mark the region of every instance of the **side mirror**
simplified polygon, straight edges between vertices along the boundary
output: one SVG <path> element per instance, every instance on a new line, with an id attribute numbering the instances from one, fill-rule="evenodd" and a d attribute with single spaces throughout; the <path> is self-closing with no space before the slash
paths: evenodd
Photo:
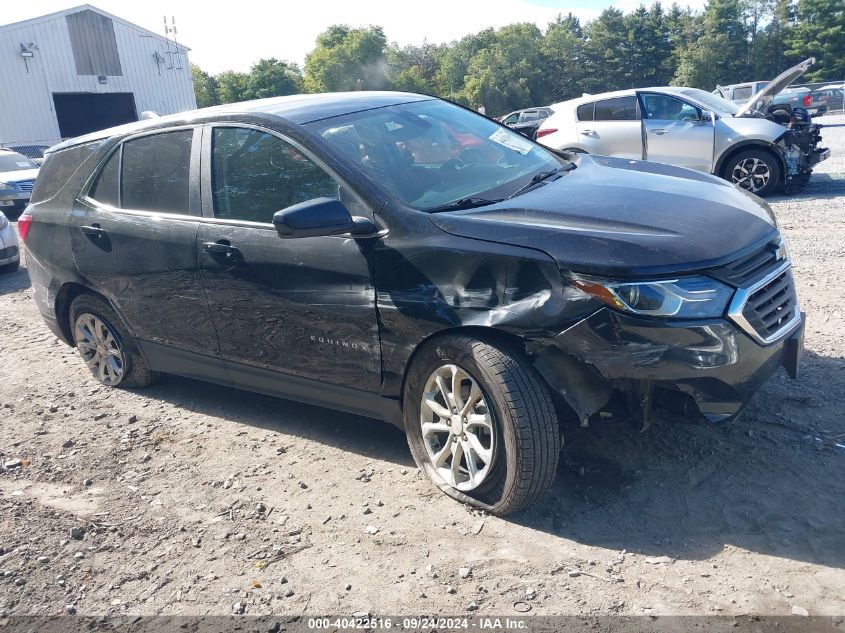
<path id="1" fill-rule="evenodd" d="M 273 218 L 273 223 L 280 237 L 288 239 L 295 238 L 337 235 L 347 233 L 354 235 L 366 235 L 374 232 L 376 227 L 370 220 L 362 217 L 353 217 L 342 203 L 336 199 L 323 197 L 306 201 L 286 208 L 276 212 Z"/>
<path id="2" fill-rule="evenodd" d="M 702 122 L 709 122 L 715 124 L 715 122 L 718 117 L 714 112 L 706 110 L 702 110 L 700 120 Z"/>

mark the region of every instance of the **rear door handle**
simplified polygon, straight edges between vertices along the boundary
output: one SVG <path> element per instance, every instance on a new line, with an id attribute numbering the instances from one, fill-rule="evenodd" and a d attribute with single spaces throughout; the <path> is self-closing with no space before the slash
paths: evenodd
<path id="1" fill-rule="evenodd" d="M 242 255 L 239 249 L 221 240 L 216 242 L 202 242 L 202 250 L 207 253 L 214 255 L 221 256 L 231 261 L 238 261 L 242 260 Z"/>
<path id="2" fill-rule="evenodd" d="M 649 130 L 649 132 L 654 134 L 661 135 L 665 134 L 669 130 L 661 128 L 659 129 L 653 129 Z"/>
<path id="3" fill-rule="evenodd" d="M 590 129 L 584 129 L 586 130 L 581 130 L 580 133 L 584 135 L 593 135 L 595 134 L 594 130 Z"/>
<path id="4" fill-rule="evenodd" d="M 107 232 L 103 229 L 97 224 L 91 225 L 84 225 L 80 227 L 80 230 L 86 235 L 93 238 L 101 238 L 107 236 Z"/>

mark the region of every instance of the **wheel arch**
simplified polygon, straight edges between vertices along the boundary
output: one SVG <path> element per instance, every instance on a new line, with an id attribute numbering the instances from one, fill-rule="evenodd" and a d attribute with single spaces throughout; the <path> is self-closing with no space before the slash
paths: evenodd
<path id="1" fill-rule="evenodd" d="M 716 163 L 713 174 L 721 178 L 725 178 L 723 173 L 726 165 L 733 157 L 742 152 L 751 149 L 759 149 L 768 153 L 776 159 L 781 168 L 780 182 L 785 183 L 787 174 L 787 164 L 782 152 L 776 143 L 771 142 L 758 139 L 748 139 L 731 146 L 720 156 Z"/>
<path id="2" fill-rule="evenodd" d="M 133 339 L 130 343 L 140 352 L 139 346 L 134 343 L 134 334 L 132 329 L 121 312 L 107 296 L 79 282 L 66 282 L 57 290 L 55 301 L 55 313 L 58 325 L 66 343 L 72 347 L 75 347 L 70 317 L 70 308 L 74 300 L 81 295 L 88 294 L 95 296 L 107 303 L 117 315 L 123 326 Z"/>

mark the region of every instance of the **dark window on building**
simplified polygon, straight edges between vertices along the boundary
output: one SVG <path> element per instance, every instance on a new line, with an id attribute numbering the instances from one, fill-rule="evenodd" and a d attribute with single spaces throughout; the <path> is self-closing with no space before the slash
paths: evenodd
<path id="1" fill-rule="evenodd" d="M 128 141 L 123 146 L 121 201 L 122 208 L 176 213 L 189 213 L 189 175 L 193 130 L 180 130 L 150 135 Z"/>
<path id="2" fill-rule="evenodd" d="M 211 168 L 214 216 L 221 218 L 270 223 L 275 212 L 292 205 L 319 197 L 338 198 L 338 184 L 330 175 L 292 146 L 275 136 L 252 129 L 228 127 L 218 127 L 213 130 Z"/>
<path id="3" fill-rule="evenodd" d="M 616 121 L 637 120 L 637 101 L 636 96 L 631 96 L 619 97 L 596 102 L 594 117 L 596 121 Z"/>
<path id="4" fill-rule="evenodd" d="M 579 121 L 592 121 L 594 112 L 594 103 L 590 103 L 582 104 L 577 109 L 577 117 Z"/>
<path id="5" fill-rule="evenodd" d="M 119 199 L 118 195 L 119 187 L 120 147 L 110 157 L 101 171 L 90 191 L 89 196 L 101 203 L 115 207 L 119 207 Z"/>
<path id="6" fill-rule="evenodd" d="M 93 75 L 122 76 L 122 70 L 115 35 L 113 22 L 110 18 L 90 10 L 83 10 L 66 16 L 66 21 L 76 68 L 77 75 Z"/>

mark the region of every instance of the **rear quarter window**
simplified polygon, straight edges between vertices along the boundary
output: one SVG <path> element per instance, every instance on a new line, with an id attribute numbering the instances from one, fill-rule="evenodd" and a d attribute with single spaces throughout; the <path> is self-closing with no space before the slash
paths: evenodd
<path id="1" fill-rule="evenodd" d="M 39 171 L 31 196 L 31 203 L 37 203 L 53 197 L 97 150 L 104 141 L 100 140 L 94 142 L 76 146 L 56 152 L 48 153 Z"/>
<path id="2" fill-rule="evenodd" d="M 577 109 L 577 117 L 579 121 L 592 121 L 594 114 L 594 103 L 590 103 L 582 104 Z"/>

